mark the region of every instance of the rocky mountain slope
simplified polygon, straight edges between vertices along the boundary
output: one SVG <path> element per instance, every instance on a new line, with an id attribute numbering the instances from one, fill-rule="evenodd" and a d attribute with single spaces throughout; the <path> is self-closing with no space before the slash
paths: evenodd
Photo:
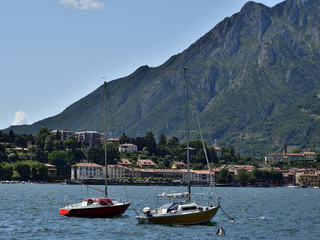
<path id="1" fill-rule="evenodd" d="M 118 136 L 123 132 L 132 137 L 144 136 L 147 131 L 152 131 L 157 137 L 163 132 L 167 137 L 176 136 L 183 140 L 184 120 L 184 91 L 183 68 L 188 66 L 188 77 L 191 81 L 193 102 L 191 125 L 192 130 L 197 130 L 196 115 L 199 117 L 204 137 L 210 144 L 215 143 L 222 146 L 233 146 L 238 152 L 259 156 L 266 153 L 280 151 L 285 143 L 293 148 L 308 150 L 320 148 L 320 113 L 320 0 L 287 0 L 271 8 L 254 2 L 246 3 L 239 13 L 225 19 L 183 52 L 172 57 L 161 66 L 154 68 L 142 66 L 129 76 L 109 82 L 108 87 L 111 109 L 107 110 L 112 119 L 108 132 L 112 131 L 111 124 Z M 97 90 L 70 106 L 61 113 L 28 126 L 11 127 L 16 133 L 35 133 L 44 126 L 51 129 L 92 130 L 103 131 L 103 86 L 100 86 Z M 196 132 L 192 137 L 198 139 Z"/>

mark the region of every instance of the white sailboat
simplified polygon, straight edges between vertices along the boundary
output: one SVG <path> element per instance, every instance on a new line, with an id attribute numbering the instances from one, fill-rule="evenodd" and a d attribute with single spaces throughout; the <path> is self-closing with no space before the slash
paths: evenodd
<path id="1" fill-rule="evenodd" d="M 199 204 L 191 201 L 191 192 L 190 169 L 190 164 L 189 141 L 189 129 L 188 96 L 188 87 L 189 83 L 186 77 L 187 68 L 184 68 L 184 75 L 186 86 L 186 123 L 187 145 L 187 154 L 188 176 L 188 192 L 184 193 L 173 194 L 169 194 L 163 193 L 157 197 L 165 197 L 174 200 L 158 208 L 153 210 L 146 206 L 143 210 L 143 214 L 136 216 L 136 220 L 141 224 L 146 224 L 150 223 L 157 224 L 200 224 L 210 222 L 217 212 L 220 206 L 219 198 L 217 205 L 202 206 Z M 208 166 L 211 178 L 211 184 L 213 184 L 210 166 Z M 179 199 L 185 199 L 181 201 L 176 201 Z"/>

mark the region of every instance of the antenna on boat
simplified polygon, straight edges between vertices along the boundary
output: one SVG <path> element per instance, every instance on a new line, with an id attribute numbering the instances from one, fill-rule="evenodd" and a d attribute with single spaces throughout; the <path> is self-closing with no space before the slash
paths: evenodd
<path id="1" fill-rule="evenodd" d="M 191 199 L 191 192 L 190 175 L 190 162 L 189 145 L 189 117 L 188 102 L 189 80 L 188 82 L 187 76 L 187 67 L 184 67 L 184 75 L 186 90 L 185 108 L 186 120 L 186 131 L 187 155 L 188 174 L 188 200 L 190 203 Z"/>
<path id="2" fill-rule="evenodd" d="M 104 124 L 105 138 L 105 142 L 104 140 L 105 144 L 105 195 L 106 199 L 108 197 L 107 188 L 107 139 L 106 122 L 106 98 L 107 84 L 108 83 L 104 82 Z"/>

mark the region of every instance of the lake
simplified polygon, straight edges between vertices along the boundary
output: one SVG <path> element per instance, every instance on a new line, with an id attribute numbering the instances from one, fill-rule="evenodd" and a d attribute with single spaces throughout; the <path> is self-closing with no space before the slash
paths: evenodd
<path id="1" fill-rule="evenodd" d="M 134 209 L 140 211 L 147 206 L 153 208 L 160 205 L 164 200 L 157 202 L 156 195 L 165 192 L 169 193 L 186 191 L 186 187 L 144 186 L 109 186 L 109 197 L 119 200 L 130 200 L 132 205 L 122 217 L 105 219 L 72 218 L 59 215 L 58 209 L 70 203 L 80 202 L 84 197 L 101 197 L 100 193 L 80 185 L 40 184 L 0 184 L 0 239 L 88 239 L 196 239 L 320 239 L 320 189 L 288 188 L 243 188 L 221 187 L 216 189 L 221 198 L 221 204 L 223 208 L 230 216 L 235 218 L 235 222 L 231 222 L 220 209 L 212 222 L 204 225 L 181 226 L 177 225 L 140 225 L 136 223 Z M 202 192 L 206 193 L 209 188 L 201 187 L 192 187 L 193 200 L 202 201 L 203 196 Z M 226 235 L 217 237 L 216 232 L 220 226 L 225 229 Z M 94 186 L 103 190 L 105 186 Z"/>

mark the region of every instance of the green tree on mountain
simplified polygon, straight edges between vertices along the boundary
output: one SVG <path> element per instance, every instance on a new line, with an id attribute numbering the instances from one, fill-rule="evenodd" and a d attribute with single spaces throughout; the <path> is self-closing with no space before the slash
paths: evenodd
<path id="1" fill-rule="evenodd" d="M 47 138 L 48 136 L 52 135 L 48 128 L 44 128 L 40 129 L 35 137 L 35 139 L 37 147 L 43 150 L 45 149 L 46 142 L 46 138 L 47 139 L 47 145 L 50 140 L 51 140 L 50 137 L 48 139 Z M 53 138 L 55 138 L 54 135 Z"/>
<path id="2" fill-rule="evenodd" d="M 123 132 L 120 136 L 119 139 L 120 144 L 131 143 L 133 144 L 134 143 L 134 139 L 129 137 Z"/>
<path id="3" fill-rule="evenodd" d="M 167 147 L 172 158 L 176 160 L 181 159 L 182 153 L 182 147 L 180 146 L 179 139 L 176 137 L 172 137 L 167 140 Z"/>
<path id="4" fill-rule="evenodd" d="M 148 131 L 150 132 L 147 132 L 145 137 L 146 141 L 146 146 L 148 151 L 151 155 L 155 154 L 157 150 L 157 146 L 155 138 L 153 133 L 151 132 L 153 131 Z"/>
<path id="5" fill-rule="evenodd" d="M 48 157 L 49 163 L 55 165 L 57 169 L 57 175 L 60 176 L 66 176 L 68 175 L 67 170 L 68 156 L 67 152 L 59 150 L 60 151 L 54 151 L 48 154 Z"/>
<path id="6" fill-rule="evenodd" d="M 70 152 L 74 154 L 76 152 L 77 146 L 77 141 L 75 137 L 76 136 L 70 135 L 67 140 L 65 140 L 63 144 L 65 148 L 68 152 Z"/>
<path id="7" fill-rule="evenodd" d="M 167 140 L 163 132 L 160 136 L 159 143 L 158 141 L 157 148 L 157 152 L 159 156 L 164 157 L 166 154 L 167 156 L 168 151 L 167 144 Z"/>

